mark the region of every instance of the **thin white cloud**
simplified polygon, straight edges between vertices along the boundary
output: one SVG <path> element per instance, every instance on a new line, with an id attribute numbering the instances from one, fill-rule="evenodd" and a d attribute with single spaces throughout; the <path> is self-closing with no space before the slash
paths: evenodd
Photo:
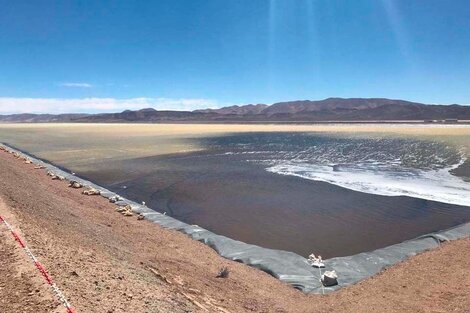
<path id="1" fill-rule="evenodd" d="M 66 82 L 58 84 L 63 87 L 81 88 L 92 88 L 93 86 L 92 84 L 83 82 Z"/>
<path id="2" fill-rule="evenodd" d="M 403 15 L 400 11 L 396 1 L 390 0 L 381 0 L 390 26 L 393 32 L 399 49 L 402 55 L 409 61 L 412 55 L 411 46 L 412 41 L 406 27 L 403 17 Z"/>
<path id="3" fill-rule="evenodd" d="M 145 108 L 153 108 L 159 110 L 170 110 L 189 111 L 204 108 L 215 108 L 231 104 L 222 104 L 215 100 L 207 99 L 191 99 L 183 98 L 179 99 L 167 98 L 130 98 L 126 99 L 106 98 L 80 98 L 72 99 L 50 98 L 22 98 L 0 97 L 0 114 L 31 113 L 51 113 L 55 114 L 62 113 L 90 113 L 113 112 L 119 112 L 128 109 L 133 110 Z"/>

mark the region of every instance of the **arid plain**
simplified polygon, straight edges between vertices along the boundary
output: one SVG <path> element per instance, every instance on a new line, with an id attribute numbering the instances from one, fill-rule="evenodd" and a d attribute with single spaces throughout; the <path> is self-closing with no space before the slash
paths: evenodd
<path id="1" fill-rule="evenodd" d="M 78 164 L 90 158 L 127 158 L 197 151 L 203 148 L 187 139 L 238 133 L 263 132 L 298 132 L 355 134 L 381 134 L 387 136 L 416 136 L 424 138 L 440 139 L 470 147 L 470 125 L 395 124 L 315 124 L 311 125 L 293 124 L 53 124 L 0 124 L 0 141 L 17 145 L 19 147 L 55 162 L 64 162 L 74 164 Z"/>

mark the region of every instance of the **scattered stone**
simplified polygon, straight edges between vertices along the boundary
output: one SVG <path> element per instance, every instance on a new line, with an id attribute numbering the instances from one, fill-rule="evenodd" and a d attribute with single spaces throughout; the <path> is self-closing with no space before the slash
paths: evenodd
<path id="1" fill-rule="evenodd" d="M 227 267 L 223 267 L 219 272 L 216 277 L 217 278 L 228 278 L 229 274 L 229 269 Z"/>
<path id="2" fill-rule="evenodd" d="M 116 211 L 124 215 L 125 216 L 133 216 L 132 208 L 129 204 L 125 206 L 121 206 L 117 208 L 116 207 Z"/>
<path id="3" fill-rule="evenodd" d="M 110 198 L 109 197 L 109 201 L 112 203 L 114 203 L 121 200 L 119 196 L 114 196 Z"/>
<path id="4" fill-rule="evenodd" d="M 122 213 L 124 216 L 133 216 L 133 213 L 131 211 L 127 210 Z"/>
<path id="5" fill-rule="evenodd" d="M 70 181 L 69 186 L 69 187 L 79 189 L 77 188 L 82 188 L 83 186 L 82 184 L 76 181 L 72 181 L 74 180 Z"/>
<path id="6" fill-rule="evenodd" d="M 87 195 L 100 195 L 101 193 L 100 191 L 94 188 L 92 188 L 82 191 L 82 194 Z"/>
<path id="7" fill-rule="evenodd" d="M 334 270 L 332 271 L 326 271 L 321 277 L 321 281 L 323 285 L 327 287 L 337 285 L 338 283 L 337 279 L 338 277 L 335 271 Z"/>
<path id="8" fill-rule="evenodd" d="M 321 256 L 320 255 L 316 256 L 313 253 L 309 255 L 309 259 L 308 260 L 309 264 L 313 267 L 320 268 L 324 268 L 325 266 L 325 264 L 324 264 Z"/>

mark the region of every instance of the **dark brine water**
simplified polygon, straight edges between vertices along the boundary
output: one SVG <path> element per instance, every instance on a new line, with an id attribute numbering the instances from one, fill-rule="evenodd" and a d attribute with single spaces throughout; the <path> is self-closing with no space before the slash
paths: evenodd
<path id="1" fill-rule="evenodd" d="M 416 237 L 425 233 L 447 228 L 470 220 L 470 184 L 448 172 L 466 161 L 459 148 L 432 141 L 396 138 L 318 136 L 295 133 L 256 133 L 201 139 L 206 151 L 181 155 L 142 158 L 122 161 L 112 161 L 84 175 L 138 201 L 145 201 L 148 206 L 191 224 L 196 224 L 228 237 L 270 248 L 293 251 L 305 256 L 313 252 L 329 257 L 348 255 L 382 247 Z"/>

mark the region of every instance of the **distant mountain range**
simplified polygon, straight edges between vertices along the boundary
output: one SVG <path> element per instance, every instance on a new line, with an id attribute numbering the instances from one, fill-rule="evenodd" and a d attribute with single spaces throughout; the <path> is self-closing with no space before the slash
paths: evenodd
<path id="1" fill-rule="evenodd" d="M 456 105 L 431 105 L 401 100 L 395 100 L 380 98 L 330 98 L 316 101 L 305 100 L 281 102 L 270 105 L 262 104 L 251 104 L 240 106 L 231 106 L 218 109 L 204 109 L 192 111 L 159 111 L 149 108 L 134 111 L 128 110 L 118 113 L 88 114 L 26 114 L 0 115 L 0 122 L 139 122 L 236 122 L 314 122 L 337 121 L 419 121 L 442 120 L 470 120 L 470 106 Z"/>
<path id="2" fill-rule="evenodd" d="M 197 110 L 193 112 L 202 113 L 216 113 L 226 115 L 251 115 L 260 114 L 269 106 L 265 104 L 260 104 L 252 105 L 254 104 L 250 104 L 246 105 L 240 106 L 237 105 L 225 107 L 218 109 L 209 109 Z"/>
<path id="3" fill-rule="evenodd" d="M 86 117 L 89 114 L 37 114 L 25 113 L 23 114 L 0 115 L 0 122 L 19 123 L 36 123 L 57 122 L 71 122 L 77 119 Z"/>

